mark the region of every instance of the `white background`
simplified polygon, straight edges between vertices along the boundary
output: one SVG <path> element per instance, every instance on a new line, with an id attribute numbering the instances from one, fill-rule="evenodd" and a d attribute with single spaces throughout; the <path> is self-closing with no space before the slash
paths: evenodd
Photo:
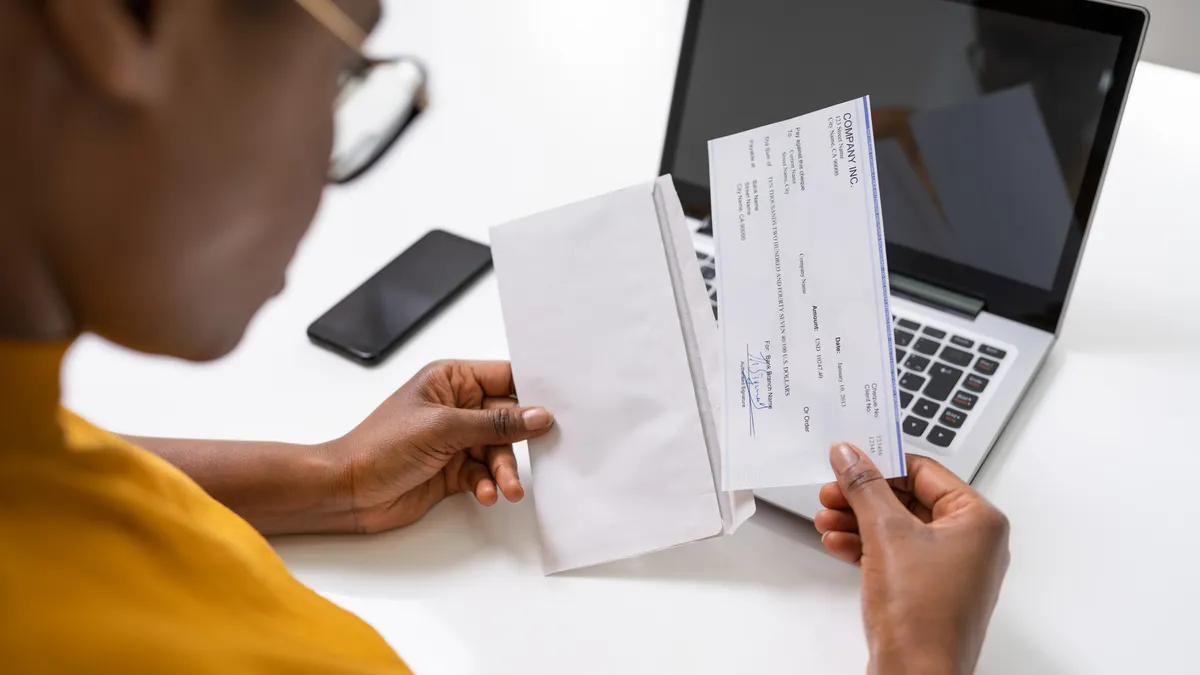
<path id="1" fill-rule="evenodd" d="M 1144 6 L 1150 10 L 1152 16 L 1146 49 L 1142 57 L 1150 61 L 1200 72 L 1200 40 L 1197 36 L 1200 32 L 1200 0 L 1136 0 L 1136 4 Z"/>
<path id="2" fill-rule="evenodd" d="M 291 272 L 288 290 L 258 317 L 239 351 L 221 363 L 199 366 L 133 356 L 89 338 L 74 348 L 65 377 L 68 403 L 100 424 L 137 433 L 316 441 L 344 432 L 425 362 L 439 357 L 503 357 L 506 352 L 494 278 L 489 277 L 381 368 L 367 371 L 308 345 L 303 331 L 309 322 L 431 227 L 482 238 L 492 224 L 655 177 L 665 127 L 685 0 L 610 0 L 588 3 L 553 0 L 410 0 L 396 4 L 376 47 L 421 55 L 431 67 L 433 106 L 381 168 L 353 188 L 332 191 Z M 1195 613 L 1200 597 L 1196 568 L 1200 444 L 1196 430 L 1196 382 L 1200 380 L 1200 267 L 1194 262 L 1200 239 L 1193 199 L 1200 180 L 1200 133 L 1184 112 L 1200 110 L 1200 77 L 1147 65 L 1140 70 L 1060 344 L 976 483 L 1011 517 L 1013 559 L 979 673 L 1194 673 Z M 862 673 L 866 655 L 860 627 L 857 571 L 826 558 L 810 525 L 765 507 L 735 535 L 581 573 L 545 579 L 541 574 L 530 504 L 486 510 L 456 498 L 410 529 L 374 537 L 304 537 L 274 542 L 300 579 L 356 602 L 422 673 Z"/>

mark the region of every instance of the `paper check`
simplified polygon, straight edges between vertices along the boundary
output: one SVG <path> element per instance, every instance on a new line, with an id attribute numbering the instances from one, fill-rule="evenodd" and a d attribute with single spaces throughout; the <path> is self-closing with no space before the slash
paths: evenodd
<path id="1" fill-rule="evenodd" d="M 876 176 L 869 98 L 863 98 L 798 118 L 709 142 L 710 180 L 716 247 L 724 363 L 726 490 L 804 485 L 833 480 L 827 452 L 831 443 L 845 440 L 870 454 L 886 478 L 904 475 L 882 215 Z"/>

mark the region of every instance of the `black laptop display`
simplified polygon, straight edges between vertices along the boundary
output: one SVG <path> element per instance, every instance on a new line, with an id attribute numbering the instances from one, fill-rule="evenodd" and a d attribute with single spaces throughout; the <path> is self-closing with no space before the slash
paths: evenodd
<path id="1" fill-rule="evenodd" d="M 689 16 L 662 170 L 673 175 L 688 214 L 703 218 L 709 211 L 707 141 L 869 94 L 872 100 L 889 260 L 891 271 L 984 301 L 989 312 L 1053 332 L 1058 324 L 1091 216 L 1144 27 L 1144 14 L 1126 7 L 1073 0 L 706 0 L 694 3 Z"/>

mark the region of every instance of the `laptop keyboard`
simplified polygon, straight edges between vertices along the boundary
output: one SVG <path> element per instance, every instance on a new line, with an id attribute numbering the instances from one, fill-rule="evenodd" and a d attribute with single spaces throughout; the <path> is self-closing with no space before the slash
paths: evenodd
<path id="1" fill-rule="evenodd" d="M 717 292 L 715 287 L 716 281 L 715 260 L 713 256 L 697 251 L 696 254 L 700 263 L 701 271 L 710 300 L 714 316 L 718 318 Z"/>
<path id="2" fill-rule="evenodd" d="M 908 436 L 922 439 L 935 449 L 950 450 L 967 430 L 969 422 L 980 415 L 991 386 L 1000 374 L 1009 355 L 1010 348 L 993 346 L 998 344 L 958 330 L 894 315 L 893 322 L 903 433 Z"/>
<path id="3" fill-rule="evenodd" d="M 968 431 L 971 421 L 979 416 L 996 381 L 1003 373 L 1005 363 L 1012 361 L 1011 348 L 973 334 L 922 320 L 893 315 L 893 323 L 902 432 L 911 439 L 919 439 L 934 449 L 946 452 L 952 451 Z M 698 250 L 697 255 L 715 317 L 719 318 L 714 257 Z"/>

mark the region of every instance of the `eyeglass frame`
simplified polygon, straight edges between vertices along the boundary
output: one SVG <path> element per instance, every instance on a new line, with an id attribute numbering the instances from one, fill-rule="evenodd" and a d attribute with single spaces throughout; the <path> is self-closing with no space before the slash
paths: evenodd
<path id="1" fill-rule="evenodd" d="M 377 67 L 409 62 L 421 73 L 421 82 L 415 94 L 408 117 L 397 126 L 394 132 L 379 144 L 368 159 L 352 172 L 336 179 L 327 177 L 328 182 L 337 185 L 344 185 L 358 178 L 376 165 L 395 145 L 403 133 L 427 106 L 426 69 L 419 60 L 409 57 L 380 58 L 367 56 L 363 49 L 369 34 L 332 0 L 295 0 L 310 16 L 328 30 L 356 54 L 361 61 L 350 73 L 350 77 L 339 85 L 339 100 L 355 82 L 364 82 Z"/>

